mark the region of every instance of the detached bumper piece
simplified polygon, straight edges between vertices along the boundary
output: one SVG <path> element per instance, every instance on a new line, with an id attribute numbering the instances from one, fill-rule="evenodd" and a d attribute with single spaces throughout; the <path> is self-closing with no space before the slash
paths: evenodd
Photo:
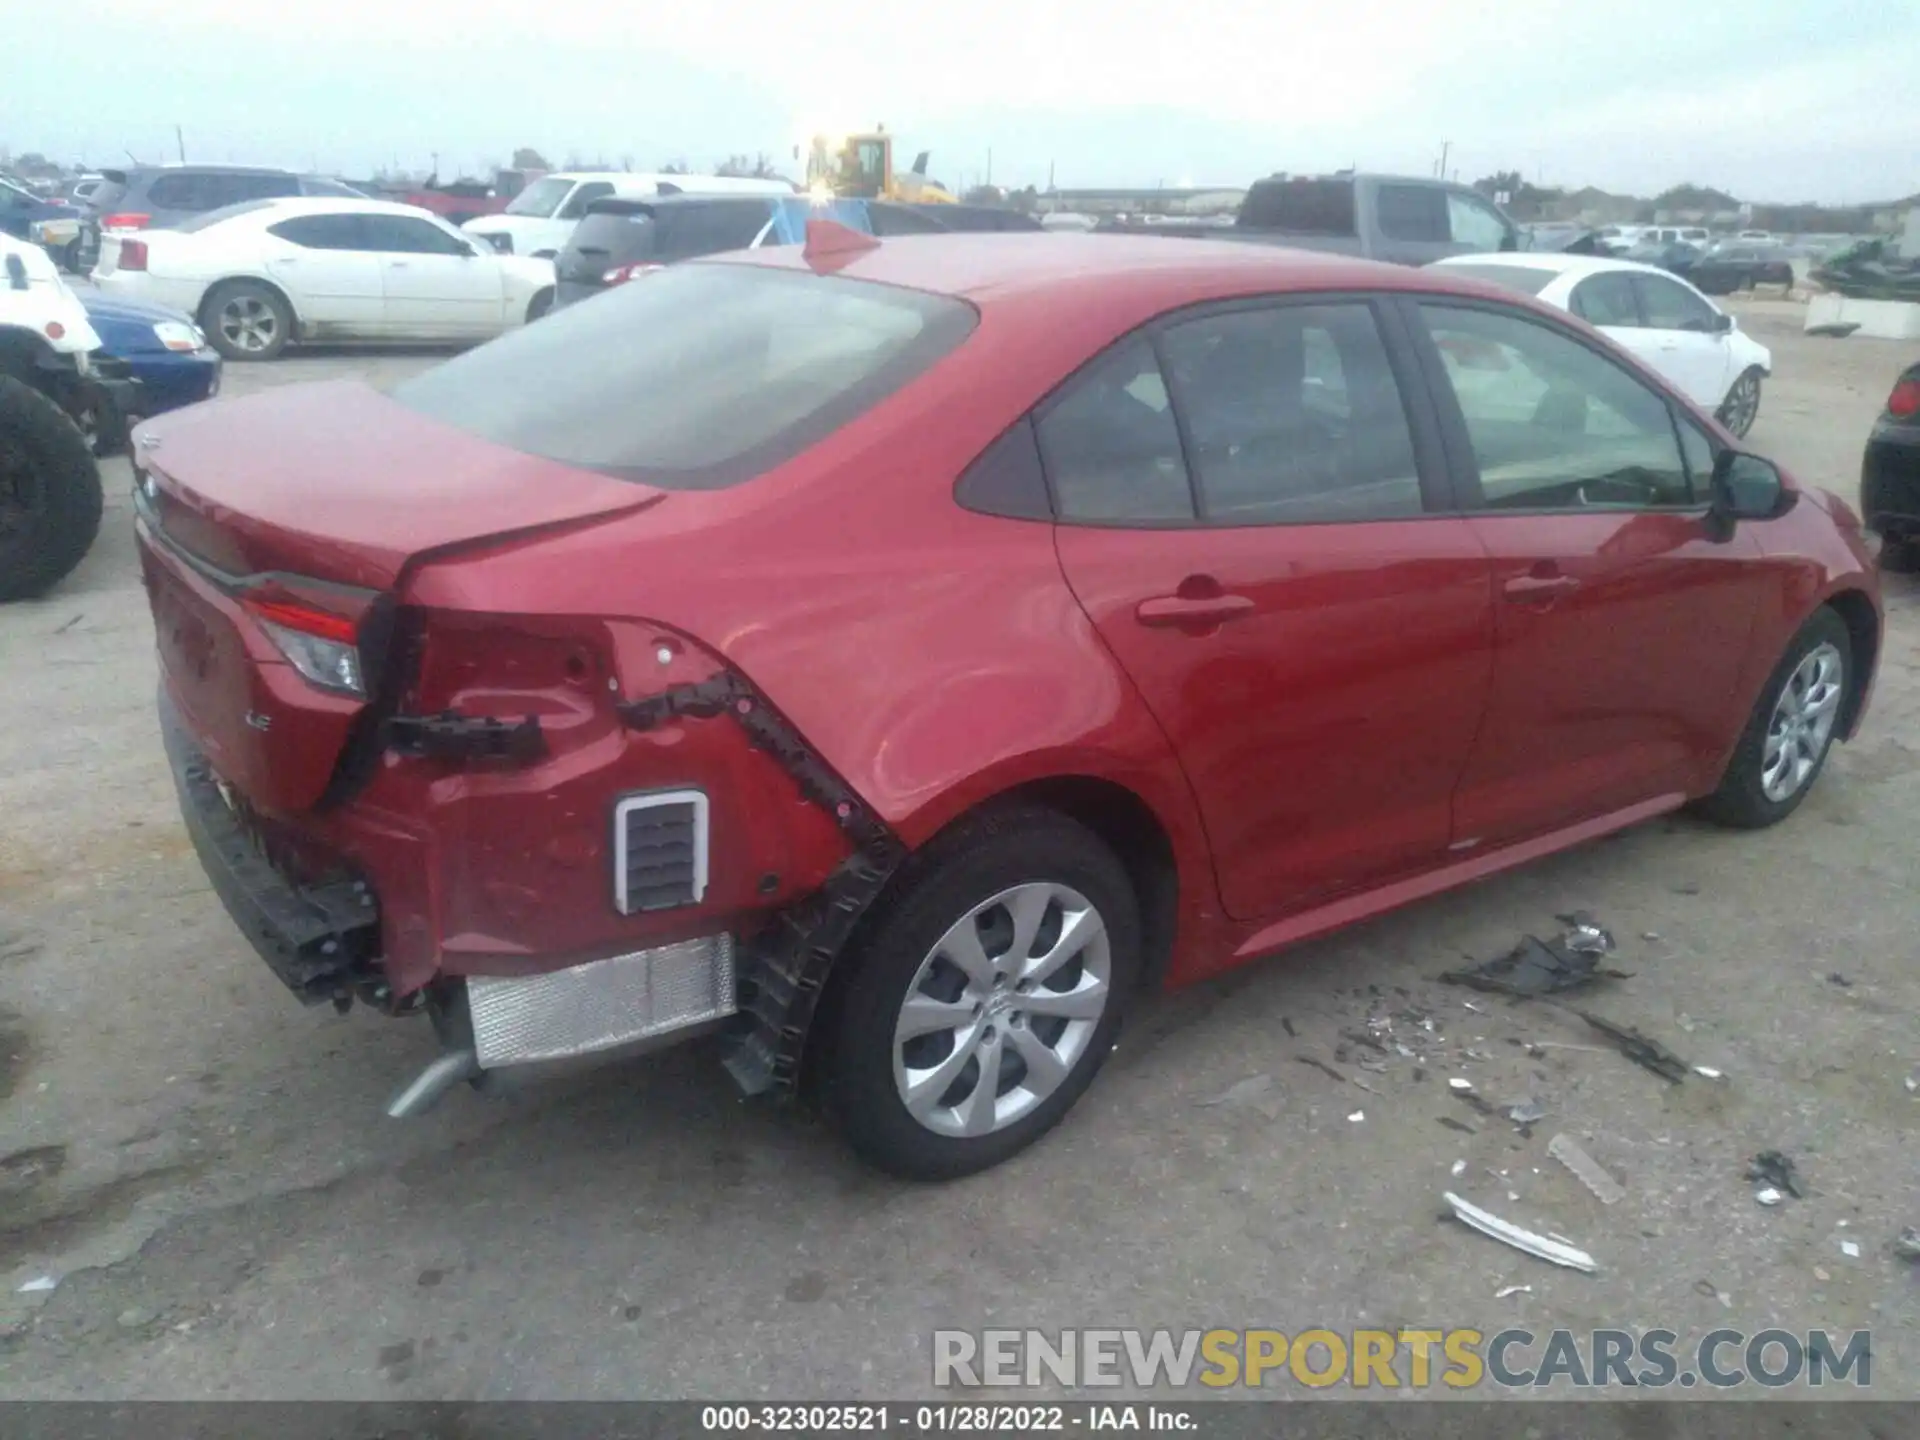
<path id="1" fill-rule="evenodd" d="M 163 690 L 159 702 L 162 735 L 187 831 L 209 880 L 233 920 L 274 974 L 306 1004 L 348 1000 L 362 985 L 378 983 L 379 913 L 373 893 L 363 884 L 346 879 L 320 886 L 302 886 L 285 876 L 272 864 L 234 808 L 228 803 L 206 759 L 187 734 L 172 703 Z"/>
<path id="2" fill-rule="evenodd" d="M 786 912 L 746 945 L 740 980 L 740 1009 L 745 1022 L 724 1063 L 743 1094 L 795 1093 L 806 1040 L 824 983 L 858 922 L 905 857 L 905 847 L 891 830 L 743 677 L 726 672 L 710 680 L 616 707 L 630 727 L 644 731 L 677 717 L 705 719 L 726 715 L 743 729 L 752 745 L 773 757 L 791 777 L 804 797 L 830 815 L 854 846 L 817 894 Z"/>

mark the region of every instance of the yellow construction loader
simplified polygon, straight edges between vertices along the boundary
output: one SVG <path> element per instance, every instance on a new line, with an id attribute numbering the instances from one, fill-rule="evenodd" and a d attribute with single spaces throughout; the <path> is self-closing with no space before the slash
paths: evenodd
<path id="1" fill-rule="evenodd" d="M 910 171 L 895 172 L 892 136 L 880 125 L 871 132 L 842 135 L 814 135 L 811 140 L 806 165 L 807 189 L 823 196 L 893 200 L 914 203 L 956 203 L 956 197 L 925 174 L 930 152 L 919 152 Z"/>

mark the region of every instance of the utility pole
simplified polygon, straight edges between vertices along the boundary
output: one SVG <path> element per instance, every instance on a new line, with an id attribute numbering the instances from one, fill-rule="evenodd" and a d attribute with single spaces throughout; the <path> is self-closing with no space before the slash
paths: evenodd
<path id="1" fill-rule="evenodd" d="M 1447 172 L 1447 164 L 1451 141 L 1443 141 L 1439 162 L 1436 173 L 1439 177 L 1445 179 Z"/>
<path id="2" fill-rule="evenodd" d="M 986 176 L 985 183 L 990 188 L 992 184 L 992 147 L 988 147 L 987 152 Z"/>
<path id="3" fill-rule="evenodd" d="M 175 126 L 178 158 L 183 164 L 185 161 L 184 141 L 182 128 L 177 122 Z"/>

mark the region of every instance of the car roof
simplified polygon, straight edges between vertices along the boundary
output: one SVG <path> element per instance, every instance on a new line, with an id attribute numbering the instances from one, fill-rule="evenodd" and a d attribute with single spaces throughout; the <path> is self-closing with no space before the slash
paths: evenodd
<path id="1" fill-rule="evenodd" d="M 911 235 L 888 238 L 849 255 L 833 255 L 819 267 L 847 277 L 964 298 L 978 305 L 999 305 L 1044 292 L 1095 290 L 1110 300 L 1133 295 L 1149 305 L 1195 303 L 1208 297 L 1287 291 L 1425 289 L 1464 293 L 1468 287 L 1454 280 L 1422 280 L 1423 271 L 1385 263 L 1288 248 L 1214 240 L 1095 233 L 1011 231 Z M 690 262 L 751 264 L 790 269 L 810 269 L 805 246 L 785 246 Z"/>
<path id="2" fill-rule="evenodd" d="M 1671 272 L 1650 264 L 1611 257 L 1567 254 L 1562 252 L 1488 252 L 1447 257 L 1432 263 L 1432 269 L 1474 265 L 1535 269 L 1573 276 L 1580 276 L 1609 271 L 1632 272 L 1670 276 Z"/>

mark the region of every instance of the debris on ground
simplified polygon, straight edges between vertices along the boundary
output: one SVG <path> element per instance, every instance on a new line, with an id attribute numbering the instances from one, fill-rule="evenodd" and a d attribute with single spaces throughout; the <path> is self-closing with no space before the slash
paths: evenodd
<path id="1" fill-rule="evenodd" d="M 1841 1240 L 1838 1245 L 1842 1254 L 1848 1258 L 1858 1259 L 1862 1250 L 1858 1243 L 1850 1240 Z"/>
<path id="2" fill-rule="evenodd" d="M 1861 322 L 1836 321 L 1823 323 L 1807 327 L 1804 333 L 1824 338 L 1846 338 L 1861 328 Z"/>
<path id="3" fill-rule="evenodd" d="M 1450 1129 L 1469 1135 L 1478 1135 L 1478 1131 L 1475 1126 L 1451 1116 L 1436 1117 L 1437 1123 Z"/>
<path id="4" fill-rule="evenodd" d="M 1548 1112 L 1545 1106 L 1535 1099 L 1530 1097 L 1510 1106 L 1507 1111 L 1508 1118 L 1518 1125 L 1525 1126 L 1534 1124 L 1545 1118 Z"/>
<path id="5" fill-rule="evenodd" d="M 1695 1065 L 1693 1069 L 1694 1073 L 1711 1080 L 1720 1080 L 1724 1078 L 1724 1072 L 1714 1067 Z"/>
<path id="6" fill-rule="evenodd" d="M 1903 1259 L 1920 1261 L 1920 1227 L 1906 1227 L 1895 1239 L 1892 1247 L 1895 1255 Z"/>
<path id="7" fill-rule="evenodd" d="M 1463 1158 L 1454 1160 L 1450 1172 L 1453 1177 L 1457 1178 L 1463 1174 L 1467 1167 L 1467 1161 Z"/>
<path id="8" fill-rule="evenodd" d="M 1452 1192 L 1446 1192 L 1443 1197 L 1452 1210 L 1454 1217 L 1470 1227 L 1523 1252 L 1559 1265 L 1592 1274 L 1598 1268 L 1591 1256 L 1570 1244 L 1530 1232 L 1472 1204 Z"/>
<path id="9" fill-rule="evenodd" d="M 1348 1077 L 1331 1065 L 1315 1057 L 1304 1055 L 1296 1055 L 1296 1061 L 1317 1069 L 1339 1082 L 1345 1083 Z"/>
<path id="10" fill-rule="evenodd" d="M 1260 1073 L 1240 1080 L 1218 1095 L 1195 1102 L 1198 1107 L 1230 1107 L 1251 1103 L 1268 1114 L 1268 1118 L 1276 1118 L 1275 1101 L 1267 1098 L 1265 1104 L 1256 1103 L 1270 1096 L 1274 1088 L 1273 1076 L 1267 1073 Z"/>
<path id="11" fill-rule="evenodd" d="M 1366 1119 L 1364 1110 L 1357 1110 L 1347 1115 L 1347 1120 L 1352 1123 L 1360 1123 Z"/>
<path id="12" fill-rule="evenodd" d="M 18 1287 L 17 1292 L 23 1294 L 52 1292 L 57 1286 L 58 1282 L 56 1278 L 49 1276 L 43 1276 L 29 1280 Z"/>
<path id="13" fill-rule="evenodd" d="M 1785 1192 L 1796 1198 L 1806 1198 L 1799 1175 L 1793 1161 L 1778 1150 L 1769 1150 L 1756 1155 L 1745 1173 L 1745 1178 Z"/>
<path id="14" fill-rule="evenodd" d="M 1560 943 L 1567 949 L 1577 953 L 1605 954 L 1615 949 L 1614 937 L 1590 913 L 1582 910 L 1556 916 L 1567 928 L 1563 933 Z"/>
<path id="15" fill-rule="evenodd" d="M 1471 1092 L 1474 1088 L 1472 1081 L 1463 1077 L 1453 1077 L 1449 1079 L 1449 1087 L 1457 1092 Z"/>
<path id="16" fill-rule="evenodd" d="M 1281 1019 L 1281 1024 L 1290 1038 L 1297 1038 L 1297 1033 L 1289 1017 L 1282 1016 Z"/>
<path id="17" fill-rule="evenodd" d="M 1731 1308 L 1732 1302 L 1732 1297 L 1720 1289 L 1709 1280 L 1703 1278 L 1697 1281 L 1694 1288 L 1696 1292 L 1707 1298 L 1716 1300 L 1725 1308 Z"/>
<path id="18" fill-rule="evenodd" d="M 1504 1299 L 1518 1293 L 1532 1294 L 1532 1286 L 1527 1284 L 1516 1284 L 1503 1287 L 1496 1292 L 1494 1299 Z"/>
<path id="19" fill-rule="evenodd" d="M 1548 943 L 1528 934 L 1509 952 L 1469 968 L 1444 972 L 1437 978 L 1442 982 L 1524 998 L 1532 998 L 1579 988 L 1602 978 L 1628 978 L 1630 972 L 1599 968 L 1599 959 L 1612 948 L 1612 936 L 1595 924 L 1572 925 L 1560 939 Z"/>
<path id="20" fill-rule="evenodd" d="M 1826 1282 L 1831 1280 L 1831 1273 L 1818 1265 L 1813 1268 L 1813 1274 L 1817 1281 Z"/>
<path id="21" fill-rule="evenodd" d="M 1574 1012 L 1590 1026 L 1611 1038 L 1619 1050 L 1630 1059 L 1673 1083 L 1683 1081 L 1689 1069 L 1687 1063 L 1665 1047 L 1631 1027 L 1623 1026 L 1587 1011 L 1575 1008 Z"/>
<path id="22" fill-rule="evenodd" d="M 1784 1197 L 1782 1191 L 1771 1186 L 1758 1189 L 1755 1193 L 1756 1202 L 1763 1206 L 1772 1207 L 1778 1205 Z"/>
<path id="23" fill-rule="evenodd" d="M 1836 971 L 1831 973 L 1826 977 L 1828 982 L 1839 988 L 1852 988 L 1853 982 L 1840 972 Z"/>
<path id="24" fill-rule="evenodd" d="M 1561 1163 L 1603 1204 L 1611 1205 L 1623 1198 L 1626 1192 L 1618 1181 L 1567 1134 L 1561 1132 L 1551 1139 L 1547 1148 L 1548 1154 Z"/>
<path id="25" fill-rule="evenodd" d="M 1389 1053 L 1387 1046 L 1374 1035 L 1349 1029 L 1342 1029 L 1341 1034 L 1344 1039 L 1384 1054 Z"/>

